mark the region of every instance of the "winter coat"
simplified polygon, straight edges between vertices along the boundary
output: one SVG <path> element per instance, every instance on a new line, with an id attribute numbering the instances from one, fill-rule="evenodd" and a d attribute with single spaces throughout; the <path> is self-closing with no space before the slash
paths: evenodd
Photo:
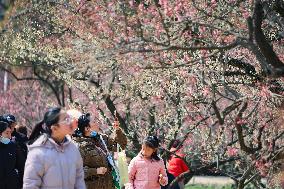
<path id="1" fill-rule="evenodd" d="M 165 184 L 166 186 L 168 182 L 168 178 L 167 176 L 165 167 L 164 162 L 162 159 L 158 161 L 148 159 L 144 158 L 141 154 L 139 154 L 134 158 L 132 159 L 129 165 L 128 171 L 129 177 L 129 184 L 127 184 L 127 189 L 161 189 L 160 184 L 164 186 Z M 165 183 L 159 183 L 159 176 L 161 173 L 163 177 L 166 181 Z"/>
<path id="2" fill-rule="evenodd" d="M 18 171 L 19 167 L 21 167 L 20 163 L 18 160 L 19 154 L 17 150 L 17 146 L 12 141 L 8 144 L 4 144 L 0 142 L 0 189 L 18 189 L 20 188 Z"/>
<path id="3" fill-rule="evenodd" d="M 78 146 L 82 156 L 83 160 L 85 176 L 85 180 L 87 189 L 115 189 L 111 173 L 111 167 L 107 160 L 107 152 L 98 135 L 94 138 L 82 137 L 74 137 L 73 139 Z M 105 142 L 109 151 L 113 152 L 117 150 L 117 142 L 124 150 L 127 143 L 127 139 L 123 132 L 119 129 L 113 134 L 115 134 L 113 138 L 106 135 L 102 135 Z M 106 173 L 102 175 L 97 174 L 97 168 L 104 167 L 108 169 Z"/>
<path id="4" fill-rule="evenodd" d="M 41 135 L 32 145 L 28 146 L 29 151 L 26 162 L 25 167 L 23 183 L 23 189 L 85 189 L 83 165 L 82 159 L 79 151 L 75 144 L 72 142 L 70 137 L 66 137 L 64 143 L 60 145 L 58 144 L 51 138 L 46 135 Z"/>
<path id="5" fill-rule="evenodd" d="M 22 188 L 23 182 L 23 178 L 25 163 L 27 156 L 28 149 L 26 144 L 28 140 L 27 136 L 24 135 L 24 134 L 17 132 L 14 130 L 12 134 L 12 138 L 14 138 L 14 141 L 17 146 L 17 147 L 19 154 L 20 154 L 18 159 L 20 163 L 20 166 L 18 170 L 19 178 L 19 183 Z"/>
<path id="6" fill-rule="evenodd" d="M 21 133 L 14 131 L 13 130 L 12 137 L 13 138 L 15 138 L 15 142 L 20 148 L 23 153 L 25 159 L 27 157 L 28 149 L 26 144 L 28 141 L 28 137 L 25 135 Z"/>
<path id="7" fill-rule="evenodd" d="M 169 159 L 168 164 L 168 169 L 169 173 L 173 174 L 176 177 L 180 175 L 180 174 L 189 170 L 189 169 L 185 162 L 180 158 L 174 155 Z M 177 154 L 178 156 L 183 157 L 184 157 L 184 154 L 178 153 Z"/>

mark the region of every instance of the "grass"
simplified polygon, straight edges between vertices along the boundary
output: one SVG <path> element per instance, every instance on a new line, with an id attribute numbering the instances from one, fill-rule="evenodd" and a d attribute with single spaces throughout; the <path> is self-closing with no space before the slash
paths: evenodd
<path id="1" fill-rule="evenodd" d="M 198 185 L 189 185 L 191 186 L 187 186 L 186 189 L 232 189 L 232 187 L 230 186 L 218 186 L 210 185 L 212 186 Z"/>
<path id="2" fill-rule="evenodd" d="M 225 186 L 211 185 L 189 185 L 188 187 L 187 185 L 185 189 L 235 189 L 235 187 L 233 187 L 230 185 Z M 244 188 L 246 189 L 257 189 L 251 185 L 249 185 Z M 276 189 L 281 189 L 279 188 L 273 188 Z"/>

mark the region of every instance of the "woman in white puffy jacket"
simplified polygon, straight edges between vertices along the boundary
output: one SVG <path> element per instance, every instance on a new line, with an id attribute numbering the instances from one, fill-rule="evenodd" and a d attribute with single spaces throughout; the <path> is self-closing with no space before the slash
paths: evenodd
<path id="1" fill-rule="evenodd" d="M 82 159 L 79 151 L 68 135 L 72 134 L 73 130 L 71 124 L 72 120 L 70 116 L 64 111 L 59 108 L 51 108 L 46 112 L 43 120 L 35 126 L 30 137 L 30 144 L 28 147 L 29 151 L 25 167 L 23 186 L 23 189 L 85 189 L 83 165 Z"/>

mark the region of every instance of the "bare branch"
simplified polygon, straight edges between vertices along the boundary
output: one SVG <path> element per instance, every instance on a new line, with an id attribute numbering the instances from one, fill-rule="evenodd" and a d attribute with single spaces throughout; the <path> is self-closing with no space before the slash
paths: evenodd
<path id="1" fill-rule="evenodd" d="M 6 67 L 0 66 L 0 70 L 1 69 L 5 71 L 11 75 L 17 80 L 19 81 L 28 80 L 39 80 L 39 78 L 31 77 L 19 77 L 14 73 L 10 70 L 5 68 Z"/>
<path id="2" fill-rule="evenodd" d="M 223 125 L 224 123 L 224 118 L 221 114 L 216 104 L 216 101 L 214 101 L 210 104 L 212 104 L 212 107 L 215 113 L 217 118 L 220 125 Z"/>

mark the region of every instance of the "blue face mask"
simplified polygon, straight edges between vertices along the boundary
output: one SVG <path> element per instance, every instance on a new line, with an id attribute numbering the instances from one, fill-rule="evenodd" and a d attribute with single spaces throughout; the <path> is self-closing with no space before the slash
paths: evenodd
<path id="1" fill-rule="evenodd" d="M 0 142 L 4 144 L 9 144 L 10 143 L 10 139 L 5 137 L 0 137 Z"/>
<path id="2" fill-rule="evenodd" d="M 92 136 L 90 137 L 95 137 L 99 134 L 95 131 L 91 131 L 90 135 Z"/>

